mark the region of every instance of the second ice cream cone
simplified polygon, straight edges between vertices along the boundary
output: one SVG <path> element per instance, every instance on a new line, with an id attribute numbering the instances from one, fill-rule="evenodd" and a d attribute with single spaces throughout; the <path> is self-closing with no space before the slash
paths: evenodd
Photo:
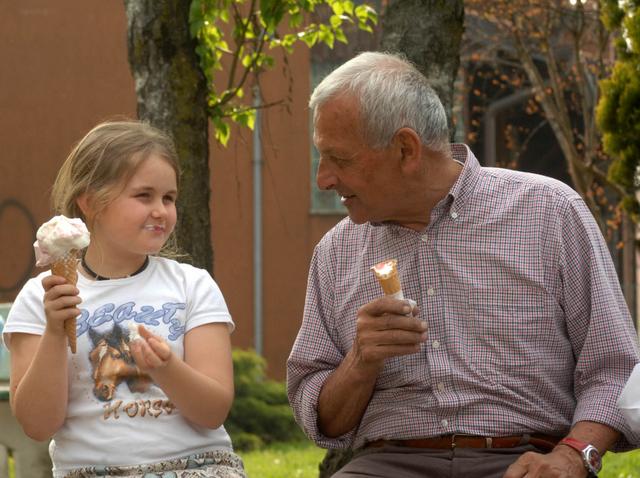
<path id="1" fill-rule="evenodd" d="M 76 285 L 78 278 L 77 266 L 78 258 L 78 250 L 72 250 L 51 264 L 51 270 L 52 274 L 64 277 L 70 285 L 71 284 Z M 64 324 L 65 332 L 67 336 L 71 352 L 75 354 L 77 347 L 76 324 L 76 318 L 67 319 Z"/>
<path id="2" fill-rule="evenodd" d="M 371 268 L 383 290 L 384 294 L 388 296 L 392 296 L 395 298 L 402 299 L 403 297 L 400 281 L 397 268 L 397 259 L 391 259 L 377 264 Z"/>

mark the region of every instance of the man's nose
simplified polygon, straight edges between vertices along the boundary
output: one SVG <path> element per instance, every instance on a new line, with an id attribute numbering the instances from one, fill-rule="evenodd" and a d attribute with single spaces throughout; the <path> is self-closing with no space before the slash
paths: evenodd
<path id="1" fill-rule="evenodd" d="M 316 181 L 317 185 L 320 190 L 329 190 L 334 189 L 337 183 L 337 179 L 335 175 L 327 165 L 321 160 L 320 160 L 317 171 L 316 177 Z"/>

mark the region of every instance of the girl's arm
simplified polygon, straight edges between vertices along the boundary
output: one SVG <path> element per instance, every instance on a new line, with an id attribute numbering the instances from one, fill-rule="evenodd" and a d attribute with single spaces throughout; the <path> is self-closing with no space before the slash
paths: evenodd
<path id="1" fill-rule="evenodd" d="M 27 435 L 33 439 L 41 441 L 49 438 L 63 425 L 66 415 L 68 396 L 67 342 L 64 327 L 64 320 L 78 316 L 80 312 L 76 306 L 80 303 L 77 287 L 65 283 L 65 279 L 57 276 L 46 276 L 42 282 L 45 290 L 44 305 L 47 322 L 43 336 L 23 333 L 13 333 L 10 341 L 11 365 L 10 387 L 11 391 L 10 402 L 13 413 Z"/>
<path id="2" fill-rule="evenodd" d="M 227 323 L 209 323 L 195 328 L 186 333 L 184 340 L 184 361 L 171 352 L 169 346 L 161 339 L 155 336 L 142 326 L 138 327 L 142 339 L 131 342 L 130 347 L 136 363 L 141 370 L 149 374 L 156 383 L 180 410 L 182 415 L 195 424 L 210 428 L 217 428 L 224 423 L 232 404 L 234 393 L 231 347 Z"/>

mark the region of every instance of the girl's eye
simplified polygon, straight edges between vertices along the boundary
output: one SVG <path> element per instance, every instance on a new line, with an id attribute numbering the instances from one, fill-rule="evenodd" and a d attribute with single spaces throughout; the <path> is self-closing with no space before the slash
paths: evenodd
<path id="1" fill-rule="evenodd" d="M 146 193 L 138 193 L 136 196 L 136 197 L 141 198 L 146 198 L 150 197 L 150 194 L 145 192 Z"/>
<path id="2" fill-rule="evenodd" d="M 164 199 L 165 203 L 166 202 L 172 203 L 175 202 L 175 197 L 171 196 L 165 196 Z"/>

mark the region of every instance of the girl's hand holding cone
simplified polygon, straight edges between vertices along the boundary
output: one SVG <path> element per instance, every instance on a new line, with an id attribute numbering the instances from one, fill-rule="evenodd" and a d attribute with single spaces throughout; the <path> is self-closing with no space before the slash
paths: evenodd
<path id="1" fill-rule="evenodd" d="M 68 335 L 66 328 L 67 322 L 73 322 L 73 337 L 75 340 L 76 334 L 75 327 L 76 317 L 81 314 L 77 306 L 82 302 L 79 296 L 79 291 L 74 284 L 70 284 L 62 277 L 58 275 L 50 275 L 43 278 L 42 283 L 45 292 L 43 300 L 44 308 L 47 321 L 46 328 L 55 334 Z M 75 353 L 75 341 L 74 339 L 72 351 Z"/>
<path id="2" fill-rule="evenodd" d="M 151 373 L 155 370 L 165 367 L 168 363 L 172 356 L 171 349 L 164 339 L 152 333 L 142 325 L 137 326 L 138 337 L 130 341 L 129 346 L 137 366 L 142 372 Z"/>
<path id="3" fill-rule="evenodd" d="M 77 218 L 70 219 L 64 216 L 56 216 L 39 227 L 37 234 L 37 239 L 34 244 L 37 262 L 35 264 L 42 267 L 50 265 L 53 276 L 65 278 L 65 283 L 72 286 L 76 296 L 79 293 L 75 287 L 78 279 L 77 267 L 80 251 L 89 245 L 89 233 L 83 221 Z M 76 308 L 77 314 L 66 319 L 64 326 L 72 353 L 76 353 L 76 318 L 81 312 Z M 49 310 L 60 310 L 59 304 L 49 304 Z M 57 284 L 53 283 L 49 288 L 53 288 Z M 56 299 L 61 296 L 53 294 Z M 48 290 L 45 285 L 45 296 Z M 47 306 L 45 297 L 45 311 Z M 64 289 L 68 292 L 72 289 Z"/>
<path id="4" fill-rule="evenodd" d="M 75 287 L 77 283 L 78 277 L 77 266 L 79 254 L 77 250 L 71 250 L 61 258 L 54 261 L 51 265 L 51 271 L 53 275 L 64 277 L 67 283 Z M 65 320 L 64 325 L 65 331 L 69 342 L 69 346 L 72 353 L 76 353 L 77 346 L 76 323 L 76 316 Z"/>

